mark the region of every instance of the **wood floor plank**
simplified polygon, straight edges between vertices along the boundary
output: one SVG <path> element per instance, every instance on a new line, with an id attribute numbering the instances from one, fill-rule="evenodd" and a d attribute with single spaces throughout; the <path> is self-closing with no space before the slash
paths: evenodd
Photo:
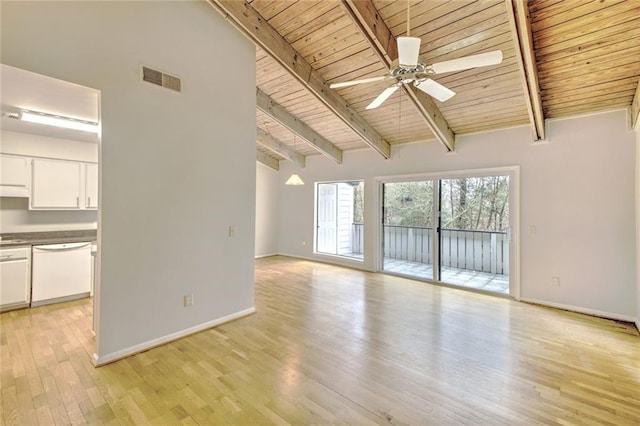
<path id="1" fill-rule="evenodd" d="M 285 424 L 507 424 L 640 424 L 640 336 L 632 325 L 404 279 L 284 257 L 272 257 L 256 260 L 256 314 L 190 336 L 96 369 L 92 366 L 91 303 L 90 299 L 0 314 L 1 424 Z"/>

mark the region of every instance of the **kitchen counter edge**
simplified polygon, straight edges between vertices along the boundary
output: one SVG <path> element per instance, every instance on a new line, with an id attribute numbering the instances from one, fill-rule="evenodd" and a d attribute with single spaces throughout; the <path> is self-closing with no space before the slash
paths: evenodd
<path id="1" fill-rule="evenodd" d="M 91 231 L 70 231 L 64 232 L 54 231 L 49 233 L 45 232 L 30 233 L 12 234 L 8 236 L 3 235 L 2 238 L 8 240 L 4 241 L 0 240 L 0 248 L 9 248 L 25 246 L 30 246 L 52 244 L 58 244 L 80 242 L 95 242 L 97 239 L 97 234 L 95 230 Z"/>

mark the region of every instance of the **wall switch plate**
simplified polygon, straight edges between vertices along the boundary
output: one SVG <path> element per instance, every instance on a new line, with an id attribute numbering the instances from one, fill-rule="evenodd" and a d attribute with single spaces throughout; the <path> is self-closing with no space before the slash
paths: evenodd
<path id="1" fill-rule="evenodd" d="M 529 234 L 531 235 L 535 235 L 537 233 L 537 229 L 535 225 L 529 225 Z"/>
<path id="2" fill-rule="evenodd" d="M 228 231 L 229 237 L 234 237 L 236 234 L 236 226 L 232 225 L 230 225 Z"/>
<path id="3" fill-rule="evenodd" d="M 560 287 L 560 281 L 559 277 L 552 277 L 552 286 Z"/>
<path id="4" fill-rule="evenodd" d="M 303 247 L 304 246 L 306 246 L 306 242 L 304 239 L 302 242 Z"/>
<path id="5" fill-rule="evenodd" d="M 193 294 L 187 294 L 189 295 L 184 295 L 183 299 L 184 307 L 192 306 L 193 304 Z"/>

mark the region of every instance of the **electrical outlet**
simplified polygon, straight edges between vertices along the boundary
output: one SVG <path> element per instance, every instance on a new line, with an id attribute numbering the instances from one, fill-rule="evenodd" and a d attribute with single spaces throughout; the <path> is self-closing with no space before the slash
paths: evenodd
<path id="1" fill-rule="evenodd" d="M 551 282 L 552 286 L 560 287 L 560 281 L 559 277 L 552 277 L 552 281 Z"/>
<path id="2" fill-rule="evenodd" d="M 229 237 L 234 237 L 236 234 L 236 226 L 232 225 L 230 227 L 229 225 L 228 231 Z"/>
<path id="3" fill-rule="evenodd" d="M 183 299 L 184 307 L 192 306 L 194 302 L 193 299 L 193 294 L 186 294 L 188 295 L 184 295 Z"/>

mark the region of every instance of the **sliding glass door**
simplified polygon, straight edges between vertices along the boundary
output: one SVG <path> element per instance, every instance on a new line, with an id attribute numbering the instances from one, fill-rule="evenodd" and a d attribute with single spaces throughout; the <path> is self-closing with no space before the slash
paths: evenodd
<path id="1" fill-rule="evenodd" d="M 382 235 L 382 269 L 386 272 L 500 293 L 509 293 L 510 225 L 510 177 L 506 173 L 481 176 L 439 177 L 429 180 L 383 182 Z"/>

